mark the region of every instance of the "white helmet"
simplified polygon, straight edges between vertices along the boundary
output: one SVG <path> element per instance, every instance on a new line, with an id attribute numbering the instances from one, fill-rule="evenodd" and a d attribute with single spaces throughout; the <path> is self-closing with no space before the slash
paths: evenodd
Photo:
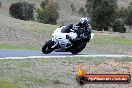
<path id="1" fill-rule="evenodd" d="M 80 21 L 80 23 L 88 22 L 88 19 L 86 18 L 81 18 Z"/>
<path id="2" fill-rule="evenodd" d="M 88 19 L 86 18 L 81 18 L 79 23 L 81 27 L 86 27 L 88 24 Z"/>

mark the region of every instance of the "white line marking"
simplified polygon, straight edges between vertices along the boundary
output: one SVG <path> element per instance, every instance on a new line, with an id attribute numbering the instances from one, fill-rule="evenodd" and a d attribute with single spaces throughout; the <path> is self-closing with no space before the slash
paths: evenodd
<path id="1" fill-rule="evenodd" d="M 60 58 L 73 57 L 71 58 L 76 57 L 132 57 L 132 55 L 74 55 L 66 56 L 68 55 L 64 55 L 62 56 L 35 56 L 21 57 L 8 57 L 0 58 L 1 59 L 32 59 L 39 58 L 37 59 L 42 58 Z"/>

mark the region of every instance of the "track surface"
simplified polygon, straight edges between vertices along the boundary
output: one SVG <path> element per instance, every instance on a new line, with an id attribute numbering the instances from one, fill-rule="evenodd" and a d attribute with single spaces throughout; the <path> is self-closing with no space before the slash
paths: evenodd
<path id="1" fill-rule="evenodd" d="M 44 54 L 40 51 L 32 50 L 0 50 L 0 58 L 9 57 L 23 57 L 36 56 L 60 56 L 69 55 L 73 55 L 71 53 L 67 52 L 55 52 L 48 54 Z"/>
<path id="2" fill-rule="evenodd" d="M 44 54 L 40 51 L 32 50 L 0 50 L 0 59 L 17 59 L 32 58 L 49 58 L 53 57 L 51 58 L 58 57 L 79 57 L 77 56 L 84 57 L 101 57 L 99 56 L 104 57 L 104 56 L 107 57 L 132 57 L 132 55 L 113 55 L 107 54 L 109 55 L 105 54 L 101 55 L 102 54 L 90 54 L 92 53 L 88 54 L 86 53 L 82 53 L 75 55 L 73 55 L 69 52 L 53 52 L 49 54 Z"/>

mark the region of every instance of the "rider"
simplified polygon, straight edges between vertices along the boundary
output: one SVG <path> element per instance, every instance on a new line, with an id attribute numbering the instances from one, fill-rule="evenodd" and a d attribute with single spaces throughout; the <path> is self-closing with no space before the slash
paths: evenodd
<path id="1" fill-rule="evenodd" d="M 89 41 L 91 37 L 92 28 L 91 27 L 87 18 L 81 18 L 79 23 L 77 24 L 70 24 L 66 27 L 66 31 L 67 31 L 71 32 L 69 31 L 74 30 L 77 34 L 77 38 L 73 39 L 71 39 L 68 35 L 67 37 L 70 41 L 73 45 L 74 44 L 82 42 L 89 42 Z"/>

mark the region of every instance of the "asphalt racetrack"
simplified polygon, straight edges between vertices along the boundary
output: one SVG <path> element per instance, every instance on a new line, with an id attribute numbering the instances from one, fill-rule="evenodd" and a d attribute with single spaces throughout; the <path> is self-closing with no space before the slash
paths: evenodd
<path id="1" fill-rule="evenodd" d="M 34 50 L 0 50 L 0 59 L 18 59 L 33 58 L 56 58 L 71 57 L 132 57 L 132 55 L 120 55 L 106 54 L 98 54 L 94 53 L 96 54 L 92 53 L 80 53 L 76 55 L 73 55 L 69 52 L 53 52 L 49 54 L 44 54 L 40 51 Z"/>

